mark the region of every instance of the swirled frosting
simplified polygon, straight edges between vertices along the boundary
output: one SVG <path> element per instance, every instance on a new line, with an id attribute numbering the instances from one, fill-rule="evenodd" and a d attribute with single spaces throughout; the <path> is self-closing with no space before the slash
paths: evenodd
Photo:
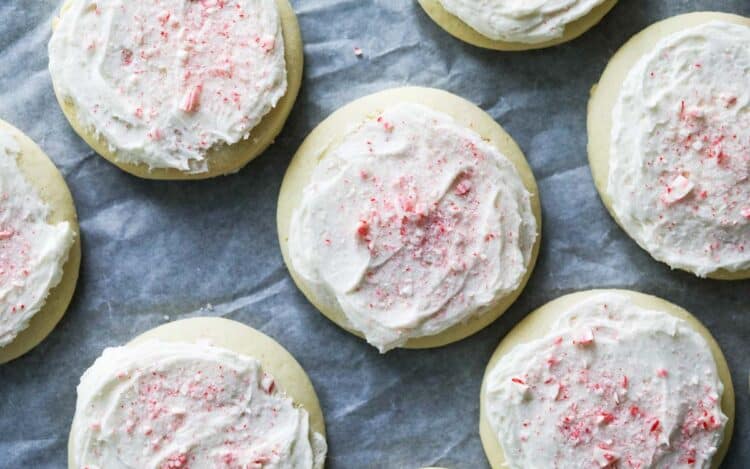
<path id="1" fill-rule="evenodd" d="M 710 22 L 670 35 L 656 44 L 627 75 L 613 112 L 608 190 L 614 212 L 626 231 L 656 259 L 703 276 L 720 269 L 733 271 L 750 269 L 750 48 L 750 28 L 724 22 Z"/>
<path id="2" fill-rule="evenodd" d="M 453 14 L 481 34 L 491 39 L 510 42 L 533 44 L 544 42 L 562 37 L 568 24 L 583 17 L 598 5 L 602 4 L 605 0 L 438 0 L 447 11 Z"/>
<path id="3" fill-rule="evenodd" d="M 120 163 L 146 164 L 151 168 L 174 168 L 185 172 L 198 173 L 207 171 L 207 150 L 225 144 L 230 145 L 251 137 L 251 131 L 285 94 L 287 87 L 283 37 L 278 10 L 274 0 L 163 0 L 157 1 L 97 0 L 70 0 L 63 11 L 49 45 L 50 69 L 57 92 L 75 107 L 78 120 L 95 134 L 104 137 Z"/>
<path id="4" fill-rule="evenodd" d="M 603 294 L 572 306 L 556 321 L 546 336 L 517 346 L 501 359 L 489 373 L 484 398 L 490 424 L 498 438 L 510 468 L 579 468 L 583 467 L 664 468 L 709 468 L 722 438 L 727 417 L 721 411 L 720 402 L 723 389 L 712 354 L 706 342 L 688 323 L 665 312 L 641 308 L 623 295 Z"/>
<path id="5" fill-rule="evenodd" d="M 63 268 L 74 240 L 74 234 L 68 222 L 50 224 L 46 221 L 50 213 L 50 209 L 24 175 L 18 166 L 17 160 L 20 156 L 20 147 L 12 135 L 0 129 L 0 348 L 10 344 L 20 332 L 27 328 L 30 321 L 43 307 L 49 293 L 62 280 Z"/>
<path id="6" fill-rule="evenodd" d="M 78 387 L 78 399 L 71 437 L 74 467 L 93 469 L 166 469 L 259 468 L 322 469 L 326 451 L 324 436 L 310 431 L 308 413 L 280 391 L 273 378 L 262 370 L 261 364 L 255 359 L 210 345 L 149 341 L 137 345 L 106 349 L 101 357 L 84 374 Z"/>
<path id="7" fill-rule="evenodd" d="M 289 237 L 289 252 L 292 266 L 328 308 L 343 311 L 351 326 L 383 352 L 404 344 L 409 338 L 435 335 L 478 314 L 518 288 L 527 271 L 536 234 L 536 223 L 529 196 L 512 162 L 473 131 L 456 123 L 451 117 L 420 105 L 402 103 L 359 125 L 325 154 L 304 191 L 302 202 L 293 213 Z"/>

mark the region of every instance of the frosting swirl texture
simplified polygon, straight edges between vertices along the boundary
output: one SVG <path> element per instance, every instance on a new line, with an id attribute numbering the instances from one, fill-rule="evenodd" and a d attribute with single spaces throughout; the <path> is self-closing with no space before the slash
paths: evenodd
<path id="1" fill-rule="evenodd" d="M 438 0 L 444 8 L 483 35 L 491 39 L 510 42 L 533 44 L 540 43 L 562 37 L 568 24 L 583 17 L 598 5 L 602 4 L 605 0 Z"/>

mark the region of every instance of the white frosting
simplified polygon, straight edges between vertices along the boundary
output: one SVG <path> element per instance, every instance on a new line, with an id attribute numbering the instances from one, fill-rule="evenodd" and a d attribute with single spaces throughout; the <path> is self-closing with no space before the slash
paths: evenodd
<path id="1" fill-rule="evenodd" d="M 562 37 L 567 25 L 585 16 L 594 8 L 604 2 L 604 0 L 438 0 L 447 11 L 453 14 L 481 34 L 491 39 L 509 42 L 532 44 L 544 42 Z"/>
<path id="2" fill-rule="evenodd" d="M 573 306 L 558 319 L 545 337 L 517 346 L 501 359 L 489 373 L 484 399 L 490 423 L 500 442 L 509 468 L 573 468 L 591 467 L 656 468 L 709 468 L 722 438 L 727 417 L 721 411 L 720 402 L 723 389 L 712 354 L 705 340 L 684 321 L 664 312 L 641 308 L 622 295 L 602 294 Z"/>
<path id="3" fill-rule="evenodd" d="M 303 200 L 292 216 L 289 238 L 291 264 L 329 308 L 343 311 L 351 325 L 382 351 L 403 345 L 409 338 L 434 335 L 479 313 L 519 287 L 528 266 L 537 232 L 529 195 L 512 163 L 495 148 L 472 130 L 459 125 L 446 115 L 415 104 L 400 104 L 388 109 L 380 116 L 364 122 L 346 135 L 341 143 L 327 152 L 304 191 Z"/>
<path id="4" fill-rule="evenodd" d="M 10 344 L 20 332 L 27 328 L 31 319 L 44 305 L 50 290 L 56 286 L 62 278 L 64 265 L 73 242 L 74 234 L 68 222 L 63 222 L 52 225 L 46 222 L 50 212 L 49 208 L 23 174 L 17 164 L 20 153 L 20 147 L 12 135 L 0 129 L 0 348 Z"/>
<path id="5" fill-rule="evenodd" d="M 323 436 L 310 430 L 308 413 L 280 391 L 272 376 L 264 373 L 258 360 L 210 345 L 149 341 L 138 345 L 106 349 L 103 354 L 84 374 L 78 387 L 78 399 L 71 437 L 73 455 L 76 467 L 91 469 L 173 469 L 252 468 L 322 469 L 327 446 Z"/>
<path id="6" fill-rule="evenodd" d="M 656 259 L 703 276 L 720 269 L 733 271 L 750 269 L 750 48 L 750 27 L 722 22 L 711 22 L 673 34 L 660 41 L 628 74 L 613 112 L 608 189 L 616 216 L 630 235 Z"/>
<path id="7" fill-rule="evenodd" d="M 127 0 L 71 0 L 64 10 L 49 45 L 50 69 L 57 92 L 75 105 L 78 120 L 97 135 L 103 136 L 120 162 L 145 164 L 152 168 L 174 168 L 187 172 L 198 173 L 207 171 L 206 151 L 223 144 L 233 144 L 249 137 L 252 130 L 287 91 L 283 35 L 278 11 L 274 0 L 164 0 L 147 2 Z"/>

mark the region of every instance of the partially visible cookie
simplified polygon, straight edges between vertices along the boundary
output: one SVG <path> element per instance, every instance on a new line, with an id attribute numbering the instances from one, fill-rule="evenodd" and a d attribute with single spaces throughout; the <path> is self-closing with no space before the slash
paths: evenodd
<path id="1" fill-rule="evenodd" d="M 24 354 L 40 343 L 54 328 L 66 311 L 74 292 L 77 281 L 80 262 L 80 238 L 75 206 L 65 181 L 55 166 L 36 144 L 17 129 L 0 120 L 0 363 L 7 362 Z"/>
<path id="2" fill-rule="evenodd" d="M 450 34 L 466 42 L 480 47 L 504 51 L 518 51 L 551 47 L 575 39 L 597 24 L 614 6 L 618 0 L 528 0 L 514 1 L 492 0 L 419 0 L 420 5 L 433 20 Z"/>
<path id="3" fill-rule="evenodd" d="M 682 15 L 654 24 L 629 40 L 613 57 L 591 95 L 588 118 L 589 159 L 596 186 L 608 210 L 624 230 L 654 258 L 674 268 L 717 279 L 750 279 L 750 161 L 748 157 L 750 118 L 750 19 L 730 14 L 705 12 Z"/>
<path id="4" fill-rule="evenodd" d="M 140 177 L 156 179 L 201 179 L 236 172 L 268 147 L 281 130 L 295 101 L 301 82 L 303 61 L 301 37 L 295 14 L 288 0 L 242 0 L 235 2 L 172 0 L 157 2 L 94 3 L 86 0 L 68 0 L 62 9 L 49 45 L 50 70 L 57 98 L 72 127 L 99 154 L 126 171 Z"/>
<path id="5" fill-rule="evenodd" d="M 727 363 L 716 341 L 697 319 L 681 308 L 659 298 L 625 290 L 592 290 L 565 296 L 551 302 L 530 314 L 503 339 L 489 362 L 483 381 L 480 402 L 480 432 L 485 450 L 493 468 L 557 467 L 562 468 L 597 467 L 718 467 L 727 451 L 733 431 L 735 407 L 734 393 Z"/>
<path id="6" fill-rule="evenodd" d="M 322 469 L 327 451 L 322 413 L 314 389 L 302 368 L 283 347 L 262 333 L 236 322 L 218 318 L 197 318 L 170 323 L 147 332 L 123 347 L 106 349 L 101 357 L 84 374 L 78 387 L 78 399 L 69 442 L 69 467 L 135 468 L 194 467 L 259 467 L 265 464 L 306 469 Z"/>
<path id="7" fill-rule="evenodd" d="M 284 259 L 297 285 L 321 312 L 343 328 L 365 338 L 382 352 L 398 347 L 436 347 L 464 338 L 491 323 L 514 302 L 529 278 L 537 256 L 541 221 L 538 193 L 533 175 L 517 145 L 491 117 L 469 102 L 443 91 L 423 88 L 399 88 L 376 93 L 345 106 L 319 125 L 303 143 L 287 171 L 279 198 L 278 215 L 279 238 Z"/>

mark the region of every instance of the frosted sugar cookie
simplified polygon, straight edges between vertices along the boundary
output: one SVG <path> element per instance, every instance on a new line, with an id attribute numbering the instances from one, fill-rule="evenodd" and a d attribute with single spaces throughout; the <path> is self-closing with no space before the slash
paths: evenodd
<path id="1" fill-rule="evenodd" d="M 124 170 L 137 176 L 156 179 L 198 179 L 236 172 L 268 147 L 280 131 L 294 104 L 301 82 L 303 62 L 301 37 L 295 14 L 287 0 L 165 0 L 154 2 L 68 0 L 62 9 L 49 45 L 50 70 L 58 101 L 74 129 L 98 153 Z"/>
<path id="2" fill-rule="evenodd" d="M 125 346 L 107 349 L 84 374 L 78 387 L 78 399 L 69 442 L 69 468 L 137 469 L 241 467 L 278 467 L 323 469 L 326 452 L 323 418 L 316 395 L 306 374 L 295 360 L 281 345 L 259 332 L 233 321 L 215 318 L 199 318 L 174 322 L 150 331 Z"/>
<path id="3" fill-rule="evenodd" d="M 538 251 L 541 220 L 538 193 L 533 175 L 517 145 L 491 117 L 469 102 L 443 91 L 423 88 L 399 88 L 376 93 L 345 106 L 320 124 L 302 144 L 286 173 L 279 200 L 278 223 L 280 242 L 286 264 L 299 288 L 322 313 L 347 330 L 363 337 L 382 352 L 398 347 L 420 348 L 440 346 L 459 340 L 483 328 L 502 314 L 521 292 L 532 271 Z"/>
<path id="4" fill-rule="evenodd" d="M 452 35 L 466 42 L 481 47 L 505 51 L 518 51 L 549 47 L 573 40 L 597 24 L 614 6 L 617 0 L 418 0 L 422 7 L 435 22 Z"/>
<path id="5" fill-rule="evenodd" d="M 708 331 L 688 312 L 662 299 L 629 291 L 601 290 L 582 292 L 562 297 L 533 312 L 512 330 L 495 351 L 485 373 L 481 391 L 480 432 L 485 450 L 493 468 L 557 467 L 562 469 L 586 467 L 681 468 L 717 468 L 724 456 L 731 440 L 734 420 L 734 393 L 727 364 L 719 347 Z"/>
<path id="6" fill-rule="evenodd" d="M 599 83 L 593 90 L 589 106 L 589 159 L 597 188 L 608 210 L 627 233 L 657 260 L 697 275 L 725 279 L 750 278 L 750 106 L 750 20 L 739 16 L 716 13 L 696 13 L 675 17 L 653 25 L 634 37 L 612 58 Z"/>
<path id="7" fill-rule="evenodd" d="M 80 247 L 75 207 L 66 183 L 55 166 L 37 145 L 15 128 L 0 120 L 0 363 L 4 363 L 26 353 L 42 341 L 53 329 L 65 312 L 75 290 L 80 262 Z"/>

